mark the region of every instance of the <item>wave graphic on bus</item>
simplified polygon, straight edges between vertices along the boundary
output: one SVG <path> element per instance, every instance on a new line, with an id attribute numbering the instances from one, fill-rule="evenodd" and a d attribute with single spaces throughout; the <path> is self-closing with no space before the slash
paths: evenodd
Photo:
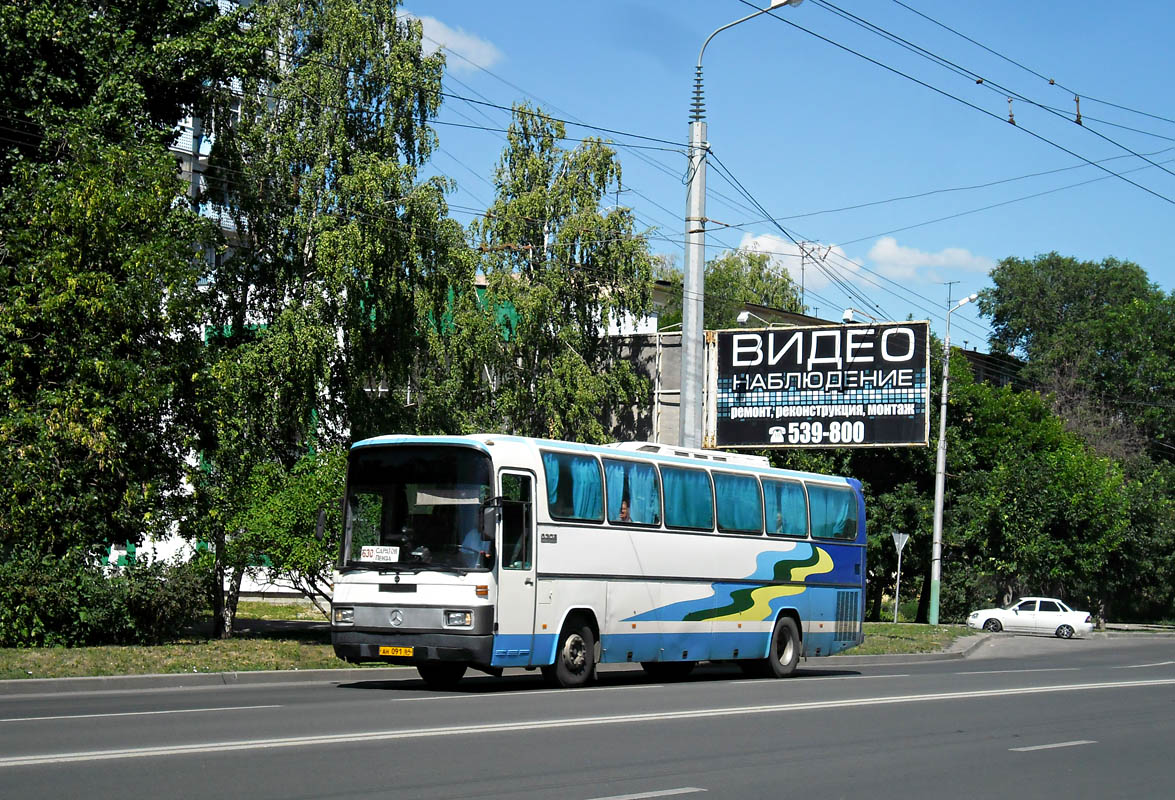
<path id="1" fill-rule="evenodd" d="M 710 585 L 711 593 L 706 597 L 672 603 L 625 619 L 624 622 L 655 621 L 761 621 L 773 619 L 778 610 L 777 601 L 803 593 L 808 587 L 803 584 L 809 576 L 829 574 L 835 569 L 833 559 L 825 549 L 808 544 L 798 544 L 796 553 L 781 559 L 778 552 L 760 553 L 756 559 L 756 568 L 750 575 L 740 580 L 714 582 Z M 788 585 L 746 586 L 742 581 L 788 581 Z"/>

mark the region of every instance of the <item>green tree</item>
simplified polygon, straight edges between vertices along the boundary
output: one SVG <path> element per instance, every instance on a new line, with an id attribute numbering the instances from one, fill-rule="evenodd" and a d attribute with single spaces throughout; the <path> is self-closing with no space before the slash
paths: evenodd
<path id="1" fill-rule="evenodd" d="M 107 543 L 140 541 L 148 533 L 163 533 L 176 516 L 190 410 L 190 376 L 198 341 L 195 335 L 199 247 L 209 239 L 210 227 L 191 212 L 166 143 L 175 137 L 177 120 L 212 101 L 209 89 L 240 64 L 249 35 L 234 15 L 220 17 L 213 5 L 172 0 L 119 3 L 24 0 L 0 6 L 0 118 L 7 133 L 0 141 L 0 453 L 10 466 L 0 481 L 4 521 L 0 523 L 0 556 L 34 583 L 24 605 L 26 642 L 86 642 L 117 626 L 94 623 L 105 611 L 89 603 L 111 595 L 95 562 Z"/>
<path id="2" fill-rule="evenodd" d="M 1148 448 L 1153 456 L 1170 460 L 1175 456 L 1175 410 L 1169 402 L 1175 390 L 1175 295 L 1162 292 L 1138 265 L 1111 258 L 1098 262 L 1085 262 L 1051 253 L 1028 260 L 1005 258 L 991 274 L 995 287 L 981 294 L 980 308 L 993 324 L 992 351 L 1019 355 L 1027 361 L 1021 375 L 1053 397 L 1054 408 L 1069 421 L 1071 427 L 1100 451 L 1124 461 Z"/>
<path id="3" fill-rule="evenodd" d="M 565 134 L 562 123 L 531 107 L 517 106 L 496 176 L 498 195 L 483 220 L 471 225 L 471 234 L 482 256 L 480 266 L 487 284 L 481 311 L 456 318 L 453 325 L 469 327 L 468 340 L 474 347 L 463 362 L 486 370 L 491 390 L 466 417 L 474 427 L 581 441 L 603 441 L 608 437 L 605 424 L 611 414 L 634 403 L 644 387 L 628 363 L 619 357 L 619 342 L 607 335 L 610 321 L 642 317 L 650 310 L 651 270 L 647 241 L 635 232 L 630 208 L 602 208 L 607 193 L 620 182 L 621 168 L 614 151 L 600 140 L 588 139 L 572 151 L 558 146 Z"/>
<path id="4" fill-rule="evenodd" d="M 222 636 L 230 634 L 240 575 L 262 555 L 256 520 L 273 518 L 258 486 L 282 490 L 298 479 L 297 464 L 313 448 L 325 450 L 378 431 L 417 429 L 419 373 L 431 370 L 432 339 L 456 290 L 472 286 L 472 261 L 466 256 L 461 226 L 447 217 L 442 179 L 421 179 L 420 170 L 437 142 L 428 121 L 439 109 L 442 57 L 423 54 L 420 23 L 398 16 L 397 3 L 372 0 L 276 0 L 256 7 L 252 29 L 266 42 L 263 68 L 241 76 L 239 91 L 225 91 L 213 114 L 215 134 L 207 198 L 235 222 L 224 259 L 209 282 L 207 297 L 211 333 L 198 388 L 203 423 L 197 440 L 203 463 L 191 475 L 201 513 L 192 516 L 187 534 L 213 543 L 218 578 L 228 582 L 227 597 L 213 597 Z M 274 561 L 293 551 L 276 542 L 262 553 Z"/>
<path id="5" fill-rule="evenodd" d="M 798 288 L 787 271 L 776 264 L 767 253 L 740 250 L 725 253 L 707 262 L 705 269 L 703 324 L 705 329 L 712 330 L 737 327 L 737 315 L 748 303 L 792 312 L 803 313 L 804 309 L 799 297 Z M 682 273 L 671 265 L 662 264 L 658 270 L 657 278 L 671 282 L 670 301 L 658 320 L 662 328 L 680 322 L 683 279 Z"/>
<path id="6" fill-rule="evenodd" d="M 952 521 L 946 541 L 951 563 L 967 565 L 973 574 L 989 575 L 1005 600 L 1025 591 L 1104 601 L 1110 587 L 1104 578 L 1128 531 L 1130 518 L 1124 475 L 1118 464 L 1092 453 L 1078 437 L 1064 430 L 1063 421 L 1052 413 L 1044 399 L 1036 392 L 1021 392 L 963 381 L 951 390 L 959 411 L 955 423 L 967 431 L 952 452 L 952 473 L 960 473 L 952 502 Z"/>

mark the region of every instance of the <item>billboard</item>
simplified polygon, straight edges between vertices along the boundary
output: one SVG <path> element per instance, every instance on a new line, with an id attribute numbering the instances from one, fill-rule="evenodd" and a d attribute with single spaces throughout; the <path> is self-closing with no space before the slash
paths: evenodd
<path id="1" fill-rule="evenodd" d="M 706 446 L 721 448 L 925 446 L 929 439 L 929 322 L 904 322 L 718 331 L 707 334 L 707 380 Z"/>

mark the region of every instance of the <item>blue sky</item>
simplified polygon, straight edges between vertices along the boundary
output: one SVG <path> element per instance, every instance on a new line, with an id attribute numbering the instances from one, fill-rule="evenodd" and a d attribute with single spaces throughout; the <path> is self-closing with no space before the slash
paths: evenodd
<path id="1" fill-rule="evenodd" d="M 704 52 L 706 119 L 713 156 L 708 176 L 707 217 L 730 227 L 709 226 L 708 257 L 741 246 L 769 252 L 799 280 L 798 248 L 742 196 L 725 170 L 795 238 L 826 254 L 825 265 L 858 296 L 850 297 L 809 261 L 803 271 L 807 304 L 821 317 L 835 320 L 850 305 L 888 319 L 930 319 L 940 334 L 949 291 L 954 299 L 991 285 L 986 275 L 1000 258 L 1056 251 L 1091 261 L 1111 256 L 1138 262 L 1165 291 L 1175 290 L 1175 267 L 1169 253 L 1175 209 L 1175 110 L 1173 103 L 1175 4 L 1163 1 L 1007 0 L 967 3 L 918 0 L 826 0 L 834 6 L 947 60 L 951 65 L 931 62 L 836 14 L 823 0 L 773 12 L 832 43 L 764 14 L 719 34 Z M 652 235 L 653 250 L 682 261 L 685 156 L 694 65 L 710 32 L 755 10 L 739 0 L 598 2 L 467 2 L 415 0 L 404 9 L 424 21 L 427 43 L 449 51 L 446 92 L 505 106 L 526 99 L 558 117 L 662 141 L 568 126 L 568 136 L 604 135 L 617 141 L 626 189 L 620 197 Z M 458 181 L 449 203 L 463 223 L 488 206 L 495 194 L 490 183 L 505 137 L 508 113 L 449 96 L 437 117 L 440 146 L 433 167 Z M 952 315 L 952 342 L 983 350 L 988 327 L 969 305 Z M 1007 124 L 1009 93 L 1024 96 L 1011 104 L 1016 125 Z M 1077 92 L 1084 125 L 1073 123 Z M 1134 183 L 1087 164 L 1094 161 Z"/>

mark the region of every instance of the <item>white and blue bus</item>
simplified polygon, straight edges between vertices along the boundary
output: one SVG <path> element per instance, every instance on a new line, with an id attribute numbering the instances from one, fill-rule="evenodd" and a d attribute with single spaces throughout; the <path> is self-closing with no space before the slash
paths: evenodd
<path id="1" fill-rule="evenodd" d="M 831 655 L 862 643 L 866 540 L 863 496 L 857 480 L 770 468 L 767 458 L 643 443 L 596 446 L 505 435 L 440 436 L 384 436 L 355 443 L 349 457 L 342 546 L 334 584 L 331 632 L 335 654 L 348 661 L 414 665 L 430 687 L 452 687 L 470 667 L 494 675 L 509 667 L 539 668 L 551 684 L 576 687 L 592 680 L 597 663 L 636 662 L 657 679 L 683 676 L 699 661 L 735 661 L 750 674 L 781 677 L 792 674 L 800 657 Z"/>

